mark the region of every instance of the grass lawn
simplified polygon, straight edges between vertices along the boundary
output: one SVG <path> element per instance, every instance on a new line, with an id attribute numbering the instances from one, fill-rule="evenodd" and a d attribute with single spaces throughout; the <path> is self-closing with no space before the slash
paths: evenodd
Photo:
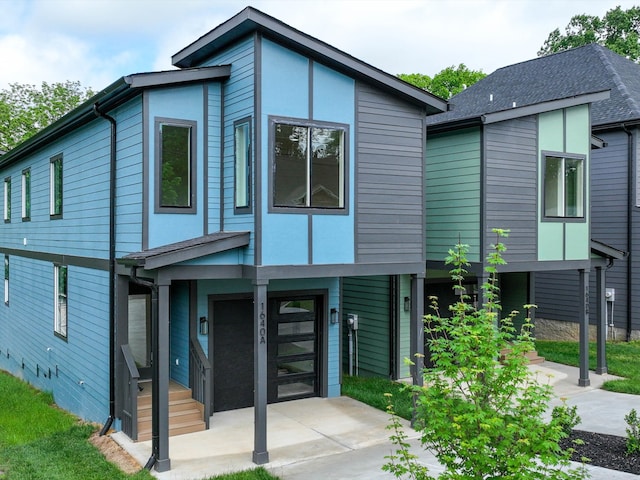
<path id="1" fill-rule="evenodd" d="M 608 373 L 626 378 L 620 380 L 611 380 L 604 383 L 602 388 L 610 391 L 640 395 L 640 341 L 632 342 L 607 342 L 606 353 Z M 536 345 L 539 355 L 547 360 L 568 365 L 579 366 L 579 342 L 567 342 L 545 341 L 537 340 Z M 596 369 L 596 343 L 590 343 L 589 350 L 589 369 Z"/>
<path id="2" fill-rule="evenodd" d="M 118 480 L 122 479 L 151 480 L 155 478 L 148 471 L 143 469 L 134 475 L 127 475 L 105 459 L 101 452 L 87 440 L 98 427 L 80 422 L 77 418 L 56 407 L 50 394 L 38 391 L 18 379 L 0 371 L 0 480 Z M 279 480 L 261 467 L 254 470 L 214 477 L 210 480 Z"/>
<path id="3" fill-rule="evenodd" d="M 386 411 L 387 407 L 387 398 L 385 394 L 392 394 L 392 400 L 394 411 L 400 417 L 411 421 L 412 413 L 412 404 L 411 397 L 406 393 L 402 393 L 403 385 L 384 378 L 372 377 L 351 377 L 343 375 L 342 394 L 348 396 L 380 410 Z"/>

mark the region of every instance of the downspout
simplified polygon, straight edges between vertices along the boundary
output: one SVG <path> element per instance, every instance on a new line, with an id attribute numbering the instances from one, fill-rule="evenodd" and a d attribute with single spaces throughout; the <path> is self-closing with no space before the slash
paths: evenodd
<path id="1" fill-rule="evenodd" d="M 109 206 L 109 415 L 99 435 L 102 436 L 108 432 L 115 418 L 115 245 L 116 241 L 115 234 L 115 211 L 116 177 L 117 125 L 115 119 L 99 110 L 99 106 L 97 103 L 93 105 L 93 111 L 96 116 L 103 118 L 110 122 L 111 126 L 110 145 L 110 167 L 109 190 L 110 201 Z"/>
<path id="2" fill-rule="evenodd" d="M 159 440 L 158 413 L 157 403 L 158 401 L 158 369 L 156 365 L 152 369 L 152 452 L 150 457 L 144 467 L 144 468 L 150 471 L 158 460 Z M 130 274 L 131 281 L 137 284 L 151 289 L 152 341 L 152 351 L 157 353 L 157 341 L 158 309 L 158 285 L 154 283 L 138 278 L 136 274 L 136 267 L 132 267 Z"/>
<path id="3" fill-rule="evenodd" d="M 628 139 L 627 146 L 627 163 L 628 169 L 627 196 L 628 200 L 627 205 L 627 270 L 626 274 L 627 280 L 627 314 L 626 337 L 627 342 L 631 341 L 632 327 L 632 306 L 633 286 L 632 263 L 633 259 L 632 254 L 633 240 L 632 236 L 633 232 L 633 190 L 634 183 L 633 178 L 634 169 L 633 160 L 633 136 L 624 123 L 621 125 L 623 130 L 627 135 Z"/>

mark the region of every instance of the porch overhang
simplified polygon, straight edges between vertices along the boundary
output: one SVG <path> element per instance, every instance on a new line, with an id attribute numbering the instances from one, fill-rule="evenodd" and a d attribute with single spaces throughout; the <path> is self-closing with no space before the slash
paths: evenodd
<path id="1" fill-rule="evenodd" d="M 598 259 L 606 260 L 610 265 L 614 260 L 619 260 L 627 256 L 627 252 L 617 249 L 611 246 L 597 240 L 591 239 L 590 244 L 591 253 L 597 257 L 592 259 L 592 263 L 598 262 Z"/>
<path id="2" fill-rule="evenodd" d="M 117 262 L 127 267 L 140 267 L 148 270 L 152 270 L 226 251 L 233 249 L 248 246 L 250 238 L 250 232 L 246 231 L 238 232 L 219 232 L 138 252 L 132 253 L 118 259 Z"/>

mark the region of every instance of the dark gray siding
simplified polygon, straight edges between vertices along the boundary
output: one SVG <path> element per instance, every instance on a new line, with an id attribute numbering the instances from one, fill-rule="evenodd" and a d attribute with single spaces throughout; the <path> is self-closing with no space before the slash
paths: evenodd
<path id="1" fill-rule="evenodd" d="M 420 262 L 424 260 L 422 195 L 424 150 L 423 112 L 415 107 L 358 82 L 356 89 L 357 116 L 356 121 L 356 187 L 355 197 L 356 219 L 356 263 L 402 262 Z"/>
<path id="2" fill-rule="evenodd" d="M 591 151 L 591 211 L 592 215 L 591 238 L 595 239 L 620 250 L 627 251 L 627 213 L 630 200 L 627 191 L 627 136 L 622 130 L 596 134 L 608 143 L 606 148 Z M 541 272 L 536 274 L 536 301 L 538 305 L 537 316 L 553 320 L 578 321 L 575 313 L 578 307 L 578 272 Z M 613 267 L 606 270 L 606 287 L 615 289 L 615 300 L 613 312 L 615 327 L 626 328 L 627 320 L 627 259 L 615 260 Z M 596 303 L 595 270 L 590 275 L 590 311 L 595 313 L 590 317 L 591 324 L 595 322 Z M 640 329 L 640 304 L 636 304 L 632 310 L 637 312 L 634 329 Z M 634 239 L 638 237 L 640 230 L 635 227 Z M 640 274 L 634 284 L 640 286 Z M 638 217 L 633 224 L 640 222 Z M 635 211 L 634 218 L 639 214 Z"/>
<path id="3" fill-rule="evenodd" d="M 486 125 L 484 132 L 485 158 L 485 212 L 484 216 L 485 248 L 485 257 L 489 253 L 486 249 L 497 240 L 491 229 L 496 228 L 505 228 L 511 231 L 505 242 L 508 249 L 504 256 L 506 261 L 532 262 L 537 260 L 537 188 L 538 180 L 537 127 L 536 116 L 531 116 L 493 124 Z"/>
<path id="4" fill-rule="evenodd" d="M 631 305 L 632 319 L 632 329 L 636 331 L 640 330 L 640 209 L 635 206 L 632 210 L 632 241 L 630 261 L 632 262 L 632 280 L 631 295 L 632 301 Z M 634 174 L 636 192 L 640 183 L 640 158 L 639 154 L 640 148 L 640 129 L 636 128 L 633 131 L 632 152 Z M 634 205 L 640 205 L 640 197 L 636 197 L 634 201 Z M 616 306 L 618 304 L 616 290 Z"/>

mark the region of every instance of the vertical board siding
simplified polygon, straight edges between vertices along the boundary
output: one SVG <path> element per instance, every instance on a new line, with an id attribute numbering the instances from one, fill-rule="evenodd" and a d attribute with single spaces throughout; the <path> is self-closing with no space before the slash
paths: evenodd
<path id="1" fill-rule="evenodd" d="M 400 314 L 399 330 L 398 334 L 399 340 L 398 358 L 397 362 L 398 368 L 398 378 L 404 378 L 410 377 L 410 367 L 405 361 L 405 359 L 411 359 L 410 344 L 411 316 L 411 312 L 404 312 L 404 297 L 411 297 L 411 275 L 399 275 L 399 295 L 398 300 L 399 304 L 397 307 Z"/>
<path id="2" fill-rule="evenodd" d="M 53 290 L 54 268 L 52 263 L 11 256 L 10 289 L 10 304 L 0 306 L 0 367 L 40 389 L 52 392 L 57 405 L 78 415 L 85 420 L 103 422 L 109 412 L 108 344 L 109 323 L 104 312 L 108 312 L 108 273 L 69 265 L 68 276 L 68 336 L 66 340 L 57 337 L 53 331 L 54 294 Z M 38 285 L 37 294 L 33 293 L 33 285 Z"/>
<path id="3" fill-rule="evenodd" d="M 207 233 L 217 232 L 222 230 L 222 222 L 220 205 L 221 195 L 220 179 L 221 171 L 221 157 L 222 135 L 221 113 L 222 105 L 222 83 L 211 83 L 208 85 L 207 110 L 207 162 L 207 170 L 204 183 L 207 193 Z"/>
<path id="4" fill-rule="evenodd" d="M 189 386 L 189 284 L 186 282 L 173 282 L 170 291 L 170 316 L 171 320 L 170 325 L 170 353 L 169 357 L 170 365 L 170 378 L 187 387 Z"/>
<path id="5" fill-rule="evenodd" d="M 537 260 L 537 181 L 538 177 L 537 164 L 537 122 L 535 116 L 531 116 L 485 126 L 485 213 L 485 236 L 483 258 L 489 253 L 488 246 L 497 241 L 492 228 L 505 228 L 511 230 L 506 242 L 508 248 L 504 255 L 506 261 L 528 262 Z"/>
<path id="6" fill-rule="evenodd" d="M 474 128 L 436 135 L 427 134 L 426 176 L 426 191 L 425 195 L 426 215 L 426 251 L 428 260 L 443 261 L 449 249 L 459 240 L 469 245 L 468 260 L 477 262 L 481 260 L 480 246 L 481 242 L 480 217 L 481 189 L 480 165 L 481 159 L 480 143 L 481 137 L 479 128 Z"/>
<path id="7" fill-rule="evenodd" d="M 411 262 L 424 260 L 423 228 L 423 180 L 424 146 L 423 123 L 424 113 L 419 109 L 361 83 L 357 83 L 356 168 L 356 259 L 357 263 Z"/>
<path id="8" fill-rule="evenodd" d="M 357 360 L 354 360 L 354 372 L 362 376 L 371 376 L 390 377 L 390 343 L 391 333 L 390 329 L 391 321 L 390 276 L 373 276 L 371 277 L 344 277 L 342 284 L 343 291 L 342 310 L 343 322 L 346 322 L 346 315 L 350 313 L 359 314 L 359 329 L 357 333 L 357 347 L 358 353 Z M 345 324 L 343 331 L 343 370 L 348 373 L 348 329 Z"/>

